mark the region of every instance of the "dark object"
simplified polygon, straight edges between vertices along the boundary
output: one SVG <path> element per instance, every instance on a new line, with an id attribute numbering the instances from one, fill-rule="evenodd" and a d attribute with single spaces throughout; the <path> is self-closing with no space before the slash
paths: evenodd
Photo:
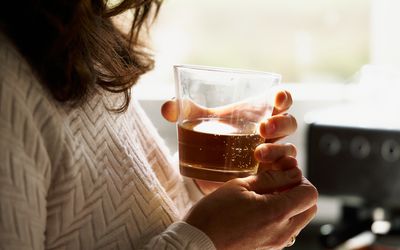
<path id="1" fill-rule="evenodd" d="M 323 246 L 327 248 L 332 248 L 336 247 L 344 242 L 349 239 L 354 237 L 358 235 L 362 232 L 367 231 L 371 229 L 372 222 L 372 218 L 369 216 L 365 216 L 370 214 L 364 214 L 363 217 L 363 212 L 367 212 L 359 208 L 346 205 L 342 207 L 342 213 L 341 222 L 334 224 L 327 224 L 322 226 L 320 232 L 320 241 Z"/>
<path id="2" fill-rule="evenodd" d="M 383 242 L 385 246 L 400 248 L 400 138 L 400 129 L 390 129 L 380 126 L 365 126 L 366 122 L 362 120 L 342 123 L 334 123 L 332 117 L 341 113 L 335 112 L 331 114 L 324 113 L 323 117 L 329 117 L 329 121 L 316 119 L 309 121 L 307 135 L 307 176 L 316 187 L 321 195 L 339 198 L 343 203 L 342 212 L 340 220 L 332 224 L 324 225 L 320 228 L 320 241 L 322 246 L 331 249 L 358 235 L 363 232 L 370 231 L 376 235 L 376 244 Z M 374 231 L 374 225 L 383 225 L 389 225 L 388 230 Z M 385 243 L 390 236 L 391 244 Z M 364 124 L 363 128 L 355 124 Z M 381 212 L 376 213 L 377 209 Z"/>
<path id="3" fill-rule="evenodd" d="M 369 206 L 379 206 L 400 207 L 400 130 L 395 130 L 373 129 L 339 126 L 321 125 L 314 123 L 309 125 L 307 157 L 307 170 L 308 176 L 318 189 L 321 194 L 332 196 L 353 197 L 361 200 Z"/>

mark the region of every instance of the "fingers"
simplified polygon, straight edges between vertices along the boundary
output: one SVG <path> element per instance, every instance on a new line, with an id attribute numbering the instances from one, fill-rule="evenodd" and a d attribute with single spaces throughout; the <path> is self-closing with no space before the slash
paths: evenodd
<path id="1" fill-rule="evenodd" d="M 176 122 L 178 118 L 179 111 L 178 109 L 178 105 L 177 101 L 173 100 L 169 100 L 162 105 L 161 109 L 161 113 L 166 120 L 170 122 Z"/>
<path id="2" fill-rule="evenodd" d="M 284 156 L 287 156 L 296 157 L 297 153 L 296 147 L 293 144 L 289 143 L 281 144 L 263 143 L 258 146 L 255 150 L 255 158 L 260 162 L 267 163 L 271 163 L 276 161 Z"/>
<path id="3" fill-rule="evenodd" d="M 316 204 L 318 196 L 317 189 L 307 180 L 304 177 L 300 185 L 296 186 L 291 189 L 287 190 L 287 191 L 276 194 L 272 197 L 267 197 L 269 201 L 275 203 L 275 206 L 280 208 L 280 212 L 282 216 L 286 218 L 290 218 L 305 211 L 309 209 Z"/>
<path id="4" fill-rule="evenodd" d="M 244 103 L 238 103 L 217 108 L 212 109 L 208 109 L 200 106 L 194 103 L 190 100 L 183 100 L 186 102 L 183 106 L 185 110 L 183 110 L 183 116 L 187 118 L 194 119 L 198 117 L 207 117 L 207 115 L 212 114 L 223 117 L 226 116 L 232 116 L 233 113 L 236 112 L 238 116 L 243 116 L 251 120 L 257 120 L 263 115 L 265 111 L 264 106 L 259 106 L 251 105 Z M 275 116 L 284 112 L 289 109 L 293 102 L 291 95 L 288 91 L 281 91 L 276 94 L 274 107 L 273 114 Z M 179 113 L 179 109 L 178 104 L 176 100 L 169 100 L 162 105 L 161 110 L 163 117 L 167 120 L 171 122 L 176 122 L 178 118 Z M 282 135 L 286 136 L 287 134 Z"/>
<path id="5" fill-rule="evenodd" d="M 266 140 L 266 142 L 274 142 L 293 133 L 297 128 L 297 123 L 296 119 L 292 116 L 288 114 L 283 113 L 289 109 L 293 102 L 291 95 L 288 91 L 281 91 L 276 94 L 275 101 L 274 109 L 271 117 L 267 121 L 260 124 L 260 133 Z"/>
<path id="6" fill-rule="evenodd" d="M 274 108 L 272 115 L 274 115 L 282 113 L 288 110 L 292 104 L 293 102 L 291 94 L 287 91 L 283 90 L 283 91 L 278 92 L 275 97 L 275 101 Z"/>
<path id="7" fill-rule="evenodd" d="M 186 100 L 181 100 L 183 109 L 181 115 L 186 119 L 192 119 L 208 117 L 211 114 L 209 109 L 206 108 L 194 103 L 193 101 L 184 99 Z M 177 100 L 169 100 L 163 104 L 161 108 L 161 112 L 164 118 L 169 121 L 172 122 L 176 122 L 180 113 L 178 102 Z"/>
<path id="8" fill-rule="evenodd" d="M 247 183 L 247 189 L 255 192 L 259 194 L 271 193 L 279 190 L 288 188 L 292 186 L 300 183 L 302 179 L 302 173 L 300 169 L 295 167 L 290 168 L 290 169 L 282 171 L 271 170 L 259 172 L 257 175 L 247 177 L 242 179 Z"/>
<path id="9" fill-rule="evenodd" d="M 285 156 L 280 159 L 274 162 L 270 162 L 270 163 L 263 162 L 259 163 L 258 169 L 257 171 L 259 172 L 271 170 L 287 170 L 291 168 L 297 168 L 298 166 L 297 160 L 293 157 L 289 156 Z"/>
<path id="10" fill-rule="evenodd" d="M 268 142 L 268 140 L 272 141 L 289 135 L 293 133 L 297 128 L 297 122 L 295 118 L 289 114 L 283 114 L 279 115 L 276 115 L 268 119 L 267 121 L 260 124 L 260 135 L 266 139 Z"/>

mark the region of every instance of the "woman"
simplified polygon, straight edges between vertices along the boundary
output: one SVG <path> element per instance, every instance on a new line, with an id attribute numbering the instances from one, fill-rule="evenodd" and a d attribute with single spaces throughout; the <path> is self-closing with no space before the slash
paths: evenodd
<path id="1" fill-rule="evenodd" d="M 267 143 L 260 145 L 255 153 L 260 163 L 259 175 L 232 180 L 219 187 L 206 182 L 184 182 L 173 166 L 163 142 L 137 102 L 129 96 L 131 88 L 142 74 L 152 69 L 153 62 L 145 47 L 141 33 L 153 15 L 157 14 L 161 2 L 148 0 L 127 0 L 112 4 L 101 0 L 71 0 L 31 1 L 27 0 L 3 2 L 0 19 L 0 127 L 1 131 L 0 150 L 0 249 L 147 249 L 248 249 L 261 248 L 278 249 L 287 246 L 315 214 L 317 193 L 314 187 L 303 178 L 294 158 L 295 150 L 293 146 Z M 282 92 L 277 96 L 275 116 L 261 125 L 261 134 L 271 142 L 292 133 L 296 127 L 294 118 L 283 113 L 291 106 L 290 93 Z M 116 28 L 114 17 L 132 8 L 132 25 L 129 31 Z M 172 122 L 177 113 L 172 101 L 163 106 L 163 115 Z M 197 202 L 194 193 L 198 187 L 206 195 Z"/>

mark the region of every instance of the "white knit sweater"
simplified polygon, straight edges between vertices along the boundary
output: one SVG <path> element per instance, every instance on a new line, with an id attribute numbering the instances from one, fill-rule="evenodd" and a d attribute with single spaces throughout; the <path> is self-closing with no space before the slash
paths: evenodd
<path id="1" fill-rule="evenodd" d="M 106 107 L 112 107 L 118 101 L 117 97 L 105 94 L 95 94 L 87 103 L 76 109 L 69 108 L 54 101 L 40 84 L 25 61 L 7 39 L 0 33 L 0 249 L 204 249 L 214 249 L 213 245 L 209 238 L 199 230 L 179 220 L 192 203 L 191 197 L 178 171 L 174 168 L 167 149 L 151 123 L 137 102 L 133 100 L 127 112 L 123 114 L 117 114 L 107 111 Z"/>

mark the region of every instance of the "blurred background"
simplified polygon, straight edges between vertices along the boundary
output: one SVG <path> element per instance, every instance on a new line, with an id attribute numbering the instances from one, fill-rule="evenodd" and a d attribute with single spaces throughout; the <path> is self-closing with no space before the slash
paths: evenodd
<path id="1" fill-rule="evenodd" d="M 174 64 L 192 64 L 258 70 L 282 74 L 282 88 L 291 91 L 295 104 L 290 111 L 297 118 L 299 125 L 298 132 L 285 140 L 296 144 L 299 152 L 298 159 L 305 174 L 316 184 L 320 191 L 319 211 L 315 220 L 301 235 L 293 249 L 400 249 L 398 238 L 400 225 L 400 172 L 400 112 L 397 108 L 400 104 L 400 1 L 395 0 L 222 0 L 166 0 L 161 8 L 160 15 L 153 25 L 150 38 L 156 61 L 155 69 L 144 76 L 133 91 L 165 140 L 172 154 L 177 150 L 175 125 L 168 123 L 161 118 L 160 107 L 164 101 L 175 96 L 172 68 Z"/>
<path id="2" fill-rule="evenodd" d="M 346 81 L 360 66 L 370 61 L 372 1 L 362 0 L 304 0 L 300 1 L 280 0 L 251 0 L 247 1 L 233 0 L 221 0 L 217 1 L 207 0 L 200 1 L 192 0 L 171 0 L 165 2 L 153 37 L 154 45 L 158 61 L 157 76 L 170 76 L 170 65 L 176 62 L 256 69 L 258 70 L 278 72 L 282 74 L 285 82 L 309 82 L 322 81 L 329 82 Z M 160 78 L 159 80 L 168 80 L 168 78 Z"/>
<path id="3" fill-rule="evenodd" d="M 166 0 L 163 5 L 158 19 L 152 28 L 151 39 L 157 62 L 156 68 L 145 80 L 151 80 L 152 84 L 173 85 L 171 70 L 172 65 L 178 63 L 211 65 L 223 67 L 246 68 L 264 71 L 270 71 L 282 74 L 284 83 L 341 83 L 351 81 L 355 73 L 364 65 L 370 63 L 395 63 L 399 61 L 400 53 L 396 49 L 400 41 L 397 24 L 399 21 L 398 12 L 400 5 L 397 0 L 302 0 L 298 1 L 282 0 L 221 0 L 217 1 L 207 0 Z"/>

